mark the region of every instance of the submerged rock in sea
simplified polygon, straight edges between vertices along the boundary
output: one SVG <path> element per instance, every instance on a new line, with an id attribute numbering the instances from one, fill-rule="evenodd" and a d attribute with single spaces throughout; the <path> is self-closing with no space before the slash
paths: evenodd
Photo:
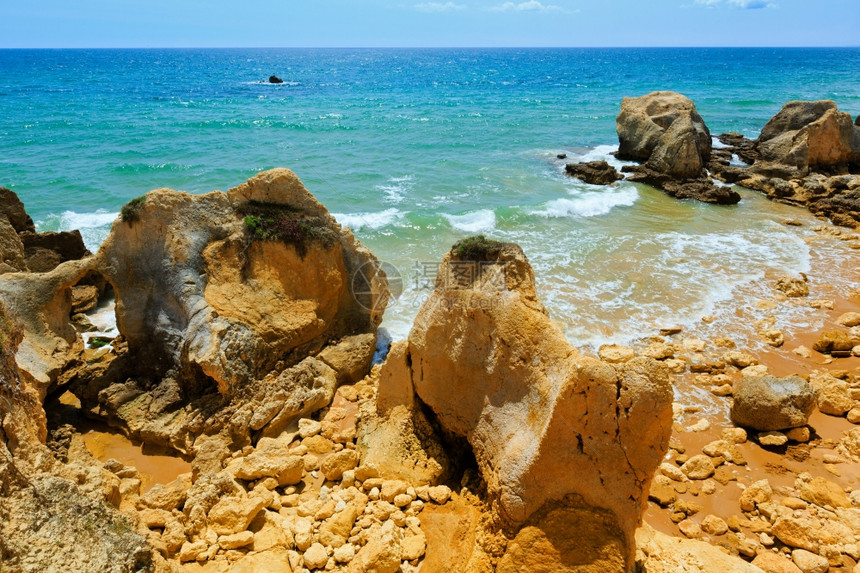
<path id="1" fill-rule="evenodd" d="M 579 179 L 589 184 L 600 185 L 608 185 L 624 178 L 623 175 L 619 174 L 615 169 L 604 160 L 581 163 L 568 163 L 565 168 L 566 174 Z"/>
<path id="2" fill-rule="evenodd" d="M 635 98 L 626 97 L 622 100 L 621 111 L 615 120 L 619 141 L 618 158 L 645 162 L 639 166 L 627 166 L 622 170 L 632 174 L 628 179 L 657 187 L 678 198 L 692 198 L 711 203 L 724 204 L 734 204 L 740 200 L 740 195 L 728 188 L 715 185 L 708 176 L 705 168 L 711 153 L 711 138 L 709 130 L 690 99 L 678 93 L 662 91 Z"/>
<path id="3" fill-rule="evenodd" d="M 284 83 L 282 79 L 272 74 L 269 78 L 269 83 L 274 84 L 279 84 Z"/>
<path id="4" fill-rule="evenodd" d="M 651 478 L 666 450 L 672 422 L 672 388 L 666 369 L 656 361 L 642 357 L 614 365 L 580 356 L 547 315 L 536 295 L 533 270 L 518 245 L 474 241 L 457 244 L 443 259 L 434 292 L 418 313 L 406 346 L 391 354 L 398 363 L 389 380 L 380 382 L 379 398 L 397 396 L 409 403 L 411 393 L 431 411 L 446 433 L 468 441 L 486 485 L 492 506 L 513 538 L 498 566 L 500 571 L 564 570 L 576 563 L 606 571 L 629 571 L 633 564 L 634 531 L 640 522 Z M 552 553 L 540 549 L 549 543 L 556 548 Z"/>

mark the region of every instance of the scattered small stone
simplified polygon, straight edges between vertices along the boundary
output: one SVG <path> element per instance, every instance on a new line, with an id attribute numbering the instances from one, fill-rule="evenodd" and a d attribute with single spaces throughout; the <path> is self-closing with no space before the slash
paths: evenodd
<path id="1" fill-rule="evenodd" d="M 634 358 L 636 354 L 635 350 L 629 347 L 615 344 L 603 345 L 598 349 L 598 355 L 601 360 L 611 363 L 621 363 L 626 362 Z"/>
<path id="2" fill-rule="evenodd" d="M 731 384 L 725 384 L 721 386 L 712 386 L 710 390 L 712 394 L 721 397 L 725 397 L 733 395 L 733 388 Z"/>
<path id="3" fill-rule="evenodd" d="M 792 560 L 803 573 L 828 573 L 830 566 L 828 560 L 825 558 L 803 549 L 796 549 L 790 553 Z"/>
<path id="4" fill-rule="evenodd" d="M 661 336 L 669 336 L 678 334 L 682 332 L 683 328 L 680 326 L 672 326 L 670 327 L 660 328 L 659 332 Z"/>
<path id="5" fill-rule="evenodd" d="M 797 355 L 803 358 L 807 358 L 807 359 L 811 357 L 811 351 L 807 346 L 800 345 L 793 349 L 792 352 Z"/>
<path id="6" fill-rule="evenodd" d="M 765 341 L 769 345 L 775 347 L 779 347 L 783 345 L 785 341 L 784 335 L 782 331 L 778 329 L 761 329 L 758 333 Z"/>
<path id="7" fill-rule="evenodd" d="M 803 297 L 808 296 L 809 292 L 807 281 L 805 276 L 799 277 L 801 278 L 784 276 L 776 282 L 775 288 L 789 297 Z"/>
<path id="8" fill-rule="evenodd" d="M 710 421 L 704 418 L 701 418 L 695 423 L 691 425 L 686 428 L 688 432 L 702 432 L 706 431 L 710 429 L 711 425 Z"/>
<path id="9" fill-rule="evenodd" d="M 709 514 L 703 520 L 701 526 L 702 530 L 709 535 L 720 536 L 726 534 L 728 531 L 728 526 L 724 520 L 715 515 Z"/>
<path id="10" fill-rule="evenodd" d="M 762 432 L 757 435 L 758 442 L 763 446 L 776 447 L 783 446 L 788 442 L 788 438 L 784 433 L 776 431 L 769 431 L 767 432 Z"/>
<path id="11" fill-rule="evenodd" d="M 801 426 L 803 427 L 793 428 L 786 431 L 785 434 L 788 439 L 795 442 L 801 443 L 805 443 L 809 441 L 811 436 L 810 430 L 808 426 Z"/>
<path id="12" fill-rule="evenodd" d="M 740 497 L 740 506 L 743 511 L 750 512 L 755 510 L 758 504 L 766 503 L 772 499 L 773 491 L 768 480 L 765 479 L 755 482 L 746 488 Z"/>
<path id="13" fill-rule="evenodd" d="M 308 438 L 316 435 L 320 433 L 322 426 L 320 422 L 307 418 L 303 418 L 298 421 L 299 435 L 302 439 Z"/>
<path id="14" fill-rule="evenodd" d="M 694 521 L 690 519 L 683 519 L 678 525 L 681 532 L 688 538 L 693 539 L 697 539 L 701 537 L 703 532 L 700 526 Z"/>
<path id="15" fill-rule="evenodd" d="M 429 488 L 428 492 L 428 496 L 430 500 L 437 504 L 441 505 L 447 502 L 451 495 L 451 489 L 444 485 L 440 485 L 438 486 L 434 486 Z"/>
<path id="16" fill-rule="evenodd" d="M 808 303 L 811 308 L 832 310 L 834 307 L 834 301 L 830 300 L 813 300 Z"/>
<path id="17" fill-rule="evenodd" d="M 305 566 L 311 569 L 317 569 L 325 567 L 325 566 L 328 561 L 328 554 L 325 547 L 317 541 L 311 545 L 303 554 Z"/>
<path id="18" fill-rule="evenodd" d="M 701 454 L 692 457 L 679 468 L 688 478 L 702 480 L 711 477 L 715 472 L 715 468 L 712 459 L 706 455 Z"/>
<path id="19" fill-rule="evenodd" d="M 836 319 L 836 323 L 842 326 L 851 327 L 860 325 L 860 313 L 856 312 L 846 312 Z"/>

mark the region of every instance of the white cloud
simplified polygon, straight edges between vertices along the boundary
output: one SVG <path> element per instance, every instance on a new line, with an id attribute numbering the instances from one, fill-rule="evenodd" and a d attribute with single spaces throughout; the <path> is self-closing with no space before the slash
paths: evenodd
<path id="1" fill-rule="evenodd" d="M 500 5 L 491 8 L 492 11 L 502 12 L 521 11 L 546 12 L 564 12 L 563 8 L 550 4 L 545 5 L 537 0 L 529 0 L 520 3 L 506 2 Z"/>
<path id="2" fill-rule="evenodd" d="M 460 5 L 450 1 L 445 3 L 435 2 L 427 2 L 414 5 L 415 9 L 422 12 L 433 13 L 456 11 L 461 11 L 466 9 L 466 5 Z"/>
<path id="3" fill-rule="evenodd" d="M 750 10 L 776 7 L 776 4 L 765 0 L 694 0 L 696 5 L 712 8 L 723 6 L 729 6 L 746 10 Z"/>
<path id="4" fill-rule="evenodd" d="M 728 0 L 730 4 L 738 7 L 744 9 L 758 9 L 774 7 L 772 3 L 767 2 L 763 0 Z"/>

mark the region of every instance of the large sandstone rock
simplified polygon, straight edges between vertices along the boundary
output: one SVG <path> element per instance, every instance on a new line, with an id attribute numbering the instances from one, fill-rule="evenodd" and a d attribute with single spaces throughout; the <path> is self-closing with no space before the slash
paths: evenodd
<path id="1" fill-rule="evenodd" d="M 696 110 L 693 102 L 681 94 L 663 91 L 635 98 L 624 97 L 616 122 L 619 144 L 618 158 L 642 161 L 642 166 L 626 166 L 621 170 L 631 174 L 627 179 L 654 186 L 679 199 L 691 198 L 710 203 L 721 204 L 734 204 L 740 201 L 739 194 L 727 187 L 715 185 L 707 175 L 706 166 L 710 158 L 712 144 L 709 130 Z"/>
<path id="2" fill-rule="evenodd" d="M 852 123 L 850 114 L 838 111 L 836 103 L 829 100 L 789 102 L 764 126 L 756 143 L 762 160 L 795 168 L 800 176 L 821 169 L 846 168 L 850 165 L 860 163 L 860 129 Z"/>
<path id="3" fill-rule="evenodd" d="M 101 270 L 117 291 L 117 326 L 128 341 L 130 352 L 155 364 L 196 366 L 216 383 L 221 394 L 228 396 L 240 390 L 250 379 L 261 378 L 276 369 L 277 363 L 318 352 L 327 340 L 375 329 L 385 305 L 373 256 L 318 203 L 291 171 L 277 168 L 260 174 L 226 193 L 214 192 L 197 196 L 161 188 L 146 195 L 135 220 L 116 222 L 98 254 Z M 285 239 L 258 239 L 252 224 L 243 222 L 256 204 L 274 213 L 261 218 L 284 216 Z M 297 241 L 289 232 L 305 224 L 313 230 Z"/>
<path id="4" fill-rule="evenodd" d="M 731 420 L 737 425 L 761 431 L 781 430 L 805 425 L 816 403 L 816 394 L 814 388 L 805 380 L 796 376 L 781 378 L 770 376 L 744 377 L 734 385 L 734 398 L 730 413 Z"/>
<path id="5" fill-rule="evenodd" d="M 127 347 L 104 374 L 85 369 L 67 376 L 71 388 L 89 411 L 144 442 L 169 447 L 193 456 L 197 437 L 221 435 L 233 449 L 250 443 L 252 431 L 263 437 L 276 437 L 293 422 L 330 403 L 338 384 L 361 378 L 368 372 L 375 345 L 375 333 L 387 300 L 386 280 L 374 256 L 337 222 L 288 169 L 276 169 L 259 174 L 234 189 L 197 196 L 160 188 L 129 204 L 90 266 L 115 288 L 117 327 Z"/>
<path id="6" fill-rule="evenodd" d="M 833 101 L 793 101 L 788 103 L 766 124 L 757 140 L 750 141 L 737 134 L 723 134 L 719 139 L 729 147 L 715 152 L 708 167 L 713 175 L 721 180 L 764 192 L 771 199 L 786 203 L 805 206 L 816 215 L 830 218 L 834 224 L 852 227 L 860 225 L 860 127 L 853 125 L 849 114 L 838 111 Z M 731 159 L 734 153 L 751 165 L 743 167 L 732 164 Z"/>
<path id="7" fill-rule="evenodd" d="M 506 564 L 552 543 L 558 529 L 590 541 L 578 553 L 571 546 L 555 556 L 557 568 L 596 559 L 610 570 L 627 571 L 633 564 L 633 532 L 640 522 L 651 478 L 666 449 L 671 426 L 671 385 L 664 367 L 651 359 L 637 358 L 616 366 L 580 356 L 549 318 L 535 292 L 533 271 L 517 245 L 488 243 L 470 253 L 465 243 L 455 247 L 442 261 L 435 291 L 417 314 L 399 370 L 446 432 L 465 438 L 471 446 L 495 510 L 507 526 L 520 533 Z"/>
<path id="8" fill-rule="evenodd" d="M 24 206 L 17 194 L 6 188 L 0 186 L 0 215 L 5 215 L 8 220 L 17 233 L 27 232 L 35 232 L 35 227 L 31 217 L 27 214 Z"/>
<path id="9" fill-rule="evenodd" d="M 8 219 L 4 216 L 0 215 L 0 274 L 7 272 L 25 272 L 28 270 L 26 262 L 24 247 L 18 234 Z"/>
<path id="10" fill-rule="evenodd" d="M 671 146 L 676 134 L 681 134 L 684 141 L 682 148 L 684 155 L 678 158 L 679 167 L 685 164 L 692 165 L 694 171 L 687 171 L 694 176 L 698 174 L 710 154 L 711 148 L 710 132 L 690 99 L 675 92 L 662 91 L 652 93 L 639 97 L 625 97 L 622 101 L 621 110 L 616 119 L 616 129 L 619 139 L 619 150 L 617 154 L 619 159 L 646 161 L 651 157 L 653 152 L 661 146 L 665 149 Z M 663 137 L 679 119 L 680 123 L 670 138 Z M 696 160 L 694 156 L 698 157 L 698 168 L 695 167 Z"/>

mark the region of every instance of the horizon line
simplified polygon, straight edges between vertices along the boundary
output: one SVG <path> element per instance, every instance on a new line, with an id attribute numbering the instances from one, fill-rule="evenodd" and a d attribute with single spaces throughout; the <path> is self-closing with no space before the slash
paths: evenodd
<path id="1" fill-rule="evenodd" d="M 860 48 L 860 44 L 855 45 L 700 45 L 674 45 L 602 46 L 537 46 L 533 45 L 499 46 L 366 46 L 182 46 L 66 46 L 58 47 L 10 46 L 6 47 L 0 46 L 0 50 L 178 50 L 201 49 L 228 50 L 233 49 L 272 49 L 285 50 L 308 49 L 335 50 L 384 50 L 405 49 L 428 50 L 478 50 L 497 49 L 501 50 L 510 49 L 853 49 Z"/>

